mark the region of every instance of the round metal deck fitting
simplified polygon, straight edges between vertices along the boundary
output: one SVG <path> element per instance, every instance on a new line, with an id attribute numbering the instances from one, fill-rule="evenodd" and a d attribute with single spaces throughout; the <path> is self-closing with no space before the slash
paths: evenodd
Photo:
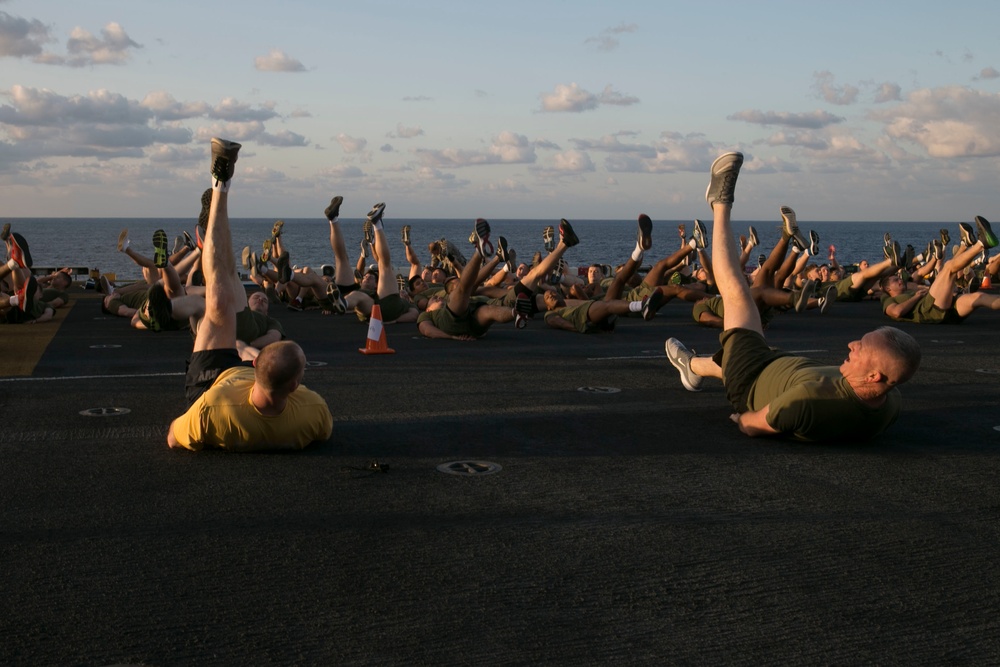
<path id="1" fill-rule="evenodd" d="M 502 466 L 496 463 L 484 461 L 474 461 L 466 460 L 464 461 L 455 461 L 438 465 L 437 470 L 444 473 L 463 476 L 477 476 L 493 474 L 502 470 Z"/>
<path id="2" fill-rule="evenodd" d="M 98 407 L 83 410 L 78 413 L 81 415 L 91 417 L 102 417 L 119 416 L 130 413 L 130 409 L 118 407 Z"/>

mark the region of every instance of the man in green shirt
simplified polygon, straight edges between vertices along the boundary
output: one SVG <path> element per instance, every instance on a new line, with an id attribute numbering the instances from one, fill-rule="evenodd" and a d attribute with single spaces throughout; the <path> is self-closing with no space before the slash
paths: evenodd
<path id="1" fill-rule="evenodd" d="M 910 335 L 886 326 L 848 344 L 849 354 L 840 367 L 828 366 L 770 348 L 764 338 L 760 315 L 742 271 L 730 219 L 736 182 L 743 159 L 742 153 L 727 153 L 714 161 L 706 197 L 714 215 L 713 252 L 715 278 L 725 305 L 721 352 L 712 357 L 697 357 L 674 338 L 666 342 L 667 357 L 680 373 L 685 389 L 698 391 L 705 376 L 721 379 L 735 413 L 730 416 L 744 434 L 751 436 L 785 434 L 802 440 L 859 439 L 878 434 L 896 420 L 902 402 L 896 386 L 912 377 L 920 362 L 920 347 Z"/>

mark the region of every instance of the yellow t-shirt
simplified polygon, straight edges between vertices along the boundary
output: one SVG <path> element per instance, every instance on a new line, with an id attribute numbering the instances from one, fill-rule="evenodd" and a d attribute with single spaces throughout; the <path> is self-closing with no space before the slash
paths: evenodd
<path id="1" fill-rule="evenodd" d="M 316 393 L 301 385 L 288 397 L 286 407 L 280 415 L 270 416 L 261 414 L 250 401 L 250 392 L 254 382 L 254 369 L 238 366 L 222 372 L 210 389 L 200 396 L 181 417 L 174 421 L 172 428 L 174 437 L 180 445 L 194 451 L 207 447 L 217 447 L 233 451 L 251 451 L 275 449 L 301 449 L 313 442 L 327 440 L 332 432 L 332 416 L 324 399 Z"/>

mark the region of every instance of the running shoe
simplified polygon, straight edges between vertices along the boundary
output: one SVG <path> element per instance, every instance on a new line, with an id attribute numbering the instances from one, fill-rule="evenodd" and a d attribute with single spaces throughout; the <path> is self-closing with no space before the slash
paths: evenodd
<path id="1" fill-rule="evenodd" d="M 202 193 L 201 200 L 201 210 L 198 219 L 197 226 L 204 230 L 207 229 L 212 197 L 212 188 L 208 188 Z"/>
<path id="2" fill-rule="evenodd" d="M 29 275 L 27 280 L 23 283 L 21 289 L 16 292 L 18 299 L 18 306 L 22 312 L 30 315 L 34 309 L 35 301 L 35 297 L 37 293 L 37 281 L 33 275 Z"/>
<path id="3" fill-rule="evenodd" d="M 272 238 L 279 238 L 283 230 L 284 222 L 283 220 L 277 220 L 274 224 L 272 230 Z"/>
<path id="4" fill-rule="evenodd" d="M 128 229 L 123 229 L 118 238 L 117 249 L 120 252 L 124 252 L 129 246 Z"/>
<path id="5" fill-rule="evenodd" d="M 17 232 L 13 232 L 9 236 L 7 240 L 9 256 L 22 268 L 29 269 L 33 266 L 33 262 L 28 244 L 24 237 Z"/>
<path id="6" fill-rule="evenodd" d="M 801 312 L 805 310 L 808 304 L 808 300 L 815 292 L 816 281 L 810 280 L 806 280 L 800 290 L 796 292 L 793 291 L 793 305 L 796 312 Z"/>
<path id="7" fill-rule="evenodd" d="M 546 226 L 543 231 L 543 247 L 548 252 L 554 251 L 555 247 L 555 242 L 554 237 L 555 231 L 553 226 Z"/>
<path id="8" fill-rule="evenodd" d="M 567 247 L 572 247 L 579 244 L 579 239 L 569 222 L 565 219 L 560 219 L 559 232 L 561 240 Z"/>
<path id="9" fill-rule="evenodd" d="M 499 236 L 496 248 L 496 254 L 500 261 L 506 264 L 508 261 L 508 246 L 506 238 L 502 236 Z"/>
<path id="10" fill-rule="evenodd" d="M 184 241 L 185 246 L 189 248 L 190 250 L 194 250 L 196 246 L 195 242 L 187 231 L 182 231 L 182 234 Z"/>
<path id="11" fill-rule="evenodd" d="M 153 262 L 156 268 L 165 268 L 168 263 L 168 238 L 166 233 L 163 229 L 159 229 L 154 232 L 153 238 L 154 254 Z"/>
<path id="12" fill-rule="evenodd" d="M 262 242 L 262 252 L 260 258 L 262 262 L 266 262 L 270 261 L 271 257 L 272 245 L 272 239 L 268 238 Z"/>
<path id="13" fill-rule="evenodd" d="M 652 293 L 643 300 L 642 316 L 645 321 L 651 321 L 655 316 L 657 312 L 663 303 L 663 294 L 659 289 L 655 289 Z"/>
<path id="14" fill-rule="evenodd" d="M 796 237 L 799 233 L 797 224 L 795 211 L 789 207 L 783 205 L 778 209 L 782 218 L 782 232 L 784 236 L 791 238 Z"/>
<path id="15" fill-rule="evenodd" d="M 645 214 L 641 214 L 638 218 L 638 232 L 637 241 L 639 246 L 643 251 L 650 250 L 652 246 L 652 240 L 651 236 L 652 232 L 652 222 L 649 216 Z"/>
<path id="16" fill-rule="evenodd" d="M 372 208 L 367 215 L 367 220 L 371 222 L 373 225 L 381 223 L 385 207 L 385 203 L 376 203 Z"/>
<path id="17" fill-rule="evenodd" d="M 695 355 L 694 350 L 690 350 L 675 338 L 670 338 L 665 341 L 665 352 L 667 357 L 670 362 L 679 372 L 682 383 L 685 389 L 692 392 L 701 391 L 701 386 L 703 381 L 703 377 L 698 375 L 691 370 L 691 360 Z"/>
<path id="18" fill-rule="evenodd" d="M 835 285 L 831 285 L 826 288 L 824 295 L 819 300 L 819 308 L 821 314 L 825 314 L 832 302 L 836 300 L 837 289 Z"/>
<path id="19" fill-rule="evenodd" d="M 528 319 L 532 313 L 532 297 L 526 293 L 519 293 L 516 297 L 514 310 L 515 320 L 515 328 L 522 329 L 526 327 Z"/>
<path id="20" fill-rule="evenodd" d="M 507 252 L 508 258 L 506 262 L 507 269 L 511 274 L 516 273 L 517 266 L 516 251 L 512 248 L 508 248 Z"/>
<path id="21" fill-rule="evenodd" d="M 697 249 L 705 249 L 707 246 L 707 229 L 703 223 L 697 219 L 694 222 L 692 232 L 692 238 L 695 242 Z"/>
<path id="22" fill-rule="evenodd" d="M 903 267 L 910 267 L 912 266 L 915 254 L 915 250 L 912 245 L 908 244 L 903 252 Z"/>
<path id="23" fill-rule="evenodd" d="M 230 181 L 234 173 L 235 162 L 237 161 L 239 151 L 242 146 L 238 143 L 217 138 L 211 138 L 211 149 L 212 161 L 211 174 L 215 178 L 217 183 L 224 183 Z"/>
<path id="24" fill-rule="evenodd" d="M 242 249 L 241 256 L 241 263 L 244 269 L 249 271 L 253 268 L 252 259 L 252 252 L 250 246 L 246 246 Z"/>
<path id="25" fill-rule="evenodd" d="M 479 217 L 475 222 L 474 240 L 477 249 L 484 260 L 492 257 L 494 251 L 494 247 L 490 240 L 490 226 L 487 220 Z"/>
<path id="26" fill-rule="evenodd" d="M 274 262 L 278 273 L 278 280 L 282 283 L 289 283 L 292 279 L 292 271 L 288 252 L 286 251 L 276 258 Z"/>
<path id="27" fill-rule="evenodd" d="M 977 240 L 976 241 L 975 231 L 971 225 L 963 222 L 964 223 L 959 223 L 961 240 L 965 246 L 971 246 L 975 244 Z"/>
<path id="28" fill-rule="evenodd" d="M 733 204 L 735 188 L 738 175 L 744 159 L 743 153 L 731 152 L 722 155 L 713 162 L 710 171 L 711 175 L 710 182 L 706 191 L 706 200 L 712 208 L 714 203 Z"/>
<path id="29" fill-rule="evenodd" d="M 943 228 L 939 230 L 941 242 L 943 247 L 947 247 L 950 242 L 950 235 L 947 229 Z"/>
<path id="30" fill-rule="evenodd" d="M 885 257 L 891 261 L 893 266 L 898 268 L 902 268 L 901 259 L 901 251 L 899 243 L 895 241 L 892 241 L 884 247 L 884 251 Z"/>
<path id="31" fill-rule="evenodd" d="M 756 247 L 760 244 L 758 233 L 756 229 L 752 225 L 749 228 L 749 235 L 748 240 L 751 248 Z"/>
<path id="32" fill-rule="evenodd" d="M 4 241 L 6 242 L 9 237 L 10 233 L 11 225 L 10 223 L 5 223 L 0 231 L 0 240 Z"/>
<path id="33" fill-rule="evenodd" d="M 343 200 L 343 196 L 336 196 L 331 199 L 331 203 L 324 211 L 326 218 L 330 221 L 336 220 L 339 216 L 339 210 Z"/>
<path id="34" fill-rule="evenodd" d="M 817 232 L 811 229 L 810 234 L 810 240 L 809 247 L 810 255 L 814 256 L 818 256 L 819 252 L 819 236 Z"/>
<path id="35" fill-rule="evenodd" d="M 975 221 L 978 228 L 979 240 L 982 242 L 985 249 L 990 249 L 996 247 L 998 244 L 998 240 L 996 236 L 993 232 L 990 224 L 986 219 L 981 216 L 976 216 Z"/>
<path id="36" fill-rule="evenodd" d="M 330 299 L 332 303 L 334 312 L 341 314 L 345 314 L 348 309 L 348 304 L 341 294 L 337 285 L 332 282 L 327 286 L 327 295 Z"/>
<path id="37" fill-rule="evenodd" d="M 404 245 L 409 246 L 411 243 L 410 237 L 411 225 L 403 225 L 401 232 L 401 239 Z"/>
<path id="38" fill-rule="evenodd" d="M 374 230 L 374 223 L 370 217 L 363 222 L 363 242 L 367 244 L 374 244 L 375 239 Z"/>

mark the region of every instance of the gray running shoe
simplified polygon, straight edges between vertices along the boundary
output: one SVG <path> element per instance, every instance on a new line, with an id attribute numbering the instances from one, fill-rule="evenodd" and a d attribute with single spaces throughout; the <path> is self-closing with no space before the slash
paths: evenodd
<path id="1" fill-rule="evenodd" d="M 128 229 L 124 229 L 120 234 L 118 239 L 117 248 L 118 252 L 124 252 L 129 246 Z"/>
<path id="2" fill-rule="evenodd" d="M 411 227 L 410 225 L 403 225 L 401 232 L 401 239 L 404 245 L 409 246 L 411 243 L 410 235 Z"/>
<path id="3" fill-rule="evenodd" d="M 701 390 L 703 377 L 698 375 L 691 370 L 691 360 L 695 355 L 694 351 L 690 350 L 675 338 L 670 338 L 665 341 L 665 352 L 667 357 L 670 362 L 679 372 L 683 386 L 689 391 L 696 392 Z"/>
<path id="4" fill-rule="evenodd" d="M 555 247 L 555 231 L 553 226 L 546 226 L 543 231 L 543 247 L 548 252 L 554 251 Z"/>
<path id="5" fill-rule="evenodd" d="M 698 249 L 705 249 L 707 246 L 707 230 L 705 226 L 701 221 L 696 219 L 693 224 L 692 235 Z"/>
<path id="6" fill-rule="evenodd" d="M 243 268 L 249 271 L 253 268 L 253 264 L 251 263 L 252 257 L 252 252 L 250 246 L 246 246 L 242 249 L 241 256 L 241 261 Z"/>
<path id="7" fill-rule="evenodd" d="M 893 266 L 898 268 L 902 267 L 901 260 L 902 262 L 901 250 L 898 242 L 892 241 L 884 247 L 884 252 L 885 258 L 891 261 Z"/>
<path id="8" fill-rule="evenodd" d="M 977 241 L 973 227 L 967 223 L 959 223 L 961 240 L 965 246 L 973 246 Z"/>
<path id="9" fill-rule="evenodd" d="M 793 305 L 796 312 L 801 312 L 805 310 L 808 304 L 808 300 L 815 292 L 816 281 L 811 280 L 807 280 L 800 291 L 793 292 Z"/>
<path id="10" fill-rule="evenodd" d="M 333 221 L 339 217 L 339 210 L 343 200 L 343 196 L 336 196 L 331 199 L 331 203 L 324 211 L 325 216 L 329 221 Z"/>
<path id="11" fill-rule="evenodd" d="M 782 231 L 784 236 L 791 238 L 798 236 L 799 232 L 796 220 L 796 214 L 792 208 L 782 205 L 779 210 L 783 221 Z"/>
<path id="12" fill-rule="evenodd" d="M 734 200 L 735 188 L 740 169 L 743 163 L 744 157 L 741 152 L 729 152 L 717 158 L 713 163 L 710 170 L 711 176 L 709 185 L 706 191 L 706 200 L 711 208 L 715 203 L 732 204 Z"/>
<path id="13" fill-rule="evenodd" d="M 367 220 L 371 222 L 373 225 L 381 222 L 385 207 L 385 203 L 376 203 L 372 208 L 367 215 Z"/>
<path id="14" fill-rule="evenodd" d="M 373 220 L 369 217 L 363 222 L 363 242 L 370 245 L 374 244 L 375 239 L 374 232 L 374 225 Z"/>
<path id="15" fill-rule="evenodd" d="M 749 228 L 749 235 L 748 240 L 751 247 L 757 247 L 760 243 L 758 234 L 756 229 L 751 225 Z"/>
<path id="16" fill-rule="evenodd" d="M 211 173 L 218 183 L 224 183 L 230 181 L 234 173 L 235 162 L 237 161 L 239 151 L 242 146 L 238 143 L 218 138 L 211 138 L 211 145 L 212 164 Z"/>
<path id="17" fill-rule="evenodd" d="M 941 242 L 943 247 L 947 247 L 950 242 L 950 235 L 947 229 L 943 228 L 939 230 Z"/>
<path id="18" fill-rule="evenodd" d="M 484 260 L 492 257 L 494 250 L 493 244 L 489 241 L 490 231 L 490 226 L 487 220 L 479 218 L 475 221 L 474 242 L 481 256 Z"/>

